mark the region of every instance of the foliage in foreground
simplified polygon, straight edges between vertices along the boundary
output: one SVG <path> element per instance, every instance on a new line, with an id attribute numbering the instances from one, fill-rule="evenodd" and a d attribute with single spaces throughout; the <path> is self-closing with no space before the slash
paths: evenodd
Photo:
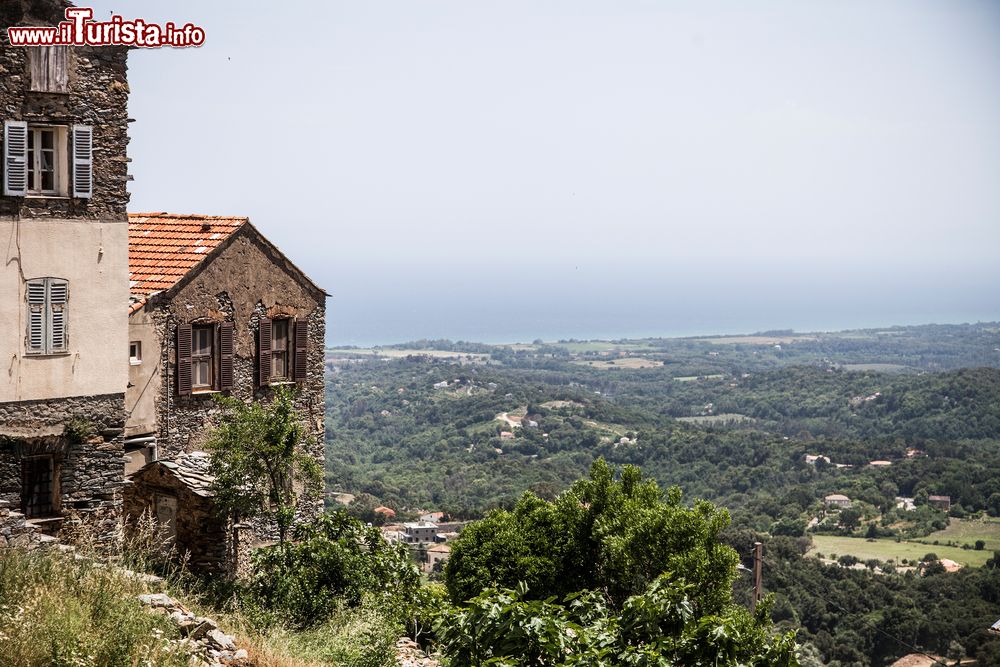
<path id="1" fill-rule="evenodd" d="M 526 596 L 534 599 L 561 598 L 581 590 L 603 590 L 613 605 L 621 606 L 629 596 L 641 593 L 664 572 L 682 572 L 692 587 L 691 601 L 702 615 L 719 613 L 729 602 L 738 557 L 733 549 L 720 543 L 718 534 L 728 525 L 728 513 L 707 502 L 697 502 L 691 509 L 682 505 L 680 489 L 672 488 L 665 495 L 653 480 L 644 480 L 638 468 L 627 466 L 617 481 L 612 468 L 601 459 L 593 464 L 589 479 L 580 480 L 553 502 L 546 502 L 529 492 L 524 495 L 512 512 L 499 510 L 466 528 L 455 543 L 446 570 L 446 582 L 454 603 L 471 599 L 488 587 L 514 589 L 523 581 L 526 585 Z"/>
<path id="2" fill-rule="evenodd" d="M 629 597 L 617 611 L 607 605 L 604 597 L 594 590 L 568 595 L 560 605 L 552 598 L 545 600 L 524 600 L 527 589 L 523 584 L 518 591 L 486 591 L 462 607 L 457 607 L 441 617 L 436 628 L 443 652 L 453 665 L 588 667 L 630 665 L 638 667 L 676 665 L 726 665 L 786 667 L 797 665 L 792 632 L 774 639 L 768 635 L 767 605 L 761 605 L 756 619 L 740 607 L 730 606 L 720 614 L 698 616 L 693 600 L 696 587 L 673 575 L 665 574 L 656 579 L 642 594 Z"/>
<path id="3" fill-rule="evenodd" d="M 15 549 L 0 550 L 0 663 L 6 667 L 74 666 L 131 667 L 142 664 L 162 667 L 185 666 L 188 657 L 172 648 L 167 640 L 176 636 L 176 629 L 163 617 L 147 613 L 135 597 L 145 591 L 141 584 L 110 567 L 57 552 L 26 552 Z"/>
<path id="4" fill-rule="evenodd" d="M 404 546 L 388 544 L 378 529 L 369 527 L 342 512 L 324 513 L 312 523 L 296 525 L 294 542 L 258 550 L 254 556 L 251 576 L 245 590 L 249 604 L 259 609 L 267 620 L 279 619 L 295 627 L 304 628 L 321 624 L 333 617 L 344 607 L 356 607 L 368 596 L 389 620 L 401 625 L 406 618 L 419 587 L 419 576 Z"/>

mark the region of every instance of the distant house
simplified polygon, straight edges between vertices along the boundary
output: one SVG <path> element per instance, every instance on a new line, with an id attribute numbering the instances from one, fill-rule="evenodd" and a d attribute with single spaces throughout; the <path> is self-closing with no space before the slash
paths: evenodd
<path id="1" fill-rule="evenodd" d="M 449 559 L 451 547 L 447 544 L 437 544 L 427 549 L 427 558 L 426 567 L 428 571 L 434 571 L 439 562 L 442 566 Z"/>
<path id="2" fill-rule="evenodd" d="M 916 511 L 916 506 L 913 497 L 896 497 L 895 500 L 897 509 L 902 509 L 905 511 Z"/>
<path id="3" fill-rule="evenodd" d="M 511 440 L 515 437 L 513 432 L 507 431 L 501 431 L 500 436 L 501 440 Z"/>
<path id="4" fill-rule="evenodd" d="M 386 520 L 390 520 L 396 517 L 396 512 L 390 508 L 385 506 L 380 506 L 373 509 L 374 514 L 382 515 Z"/>
<path id="5" fill-rule="evenodd" d="M 436 541 L 436 536 L 440 530 L 437 524 L 431 522 L 422 521 L 418 522 L 408 522 L 403 524 L 403 542 L 410 544 L 419 544 L 432 543 Z"/>
<path id="6" fill-rule="evenodd" d="M 951 501 L 950 496 L 940 495 L 930 495 L 927 500 L 928 505 L 945 511 L 949 511 L 951 506 Z"/>
<path id="7" fill-rule="evenodd" d="M 824 497 L 824 502 L 827 507 L 846 508 L 851 506 L 851 500 L 846 495 L 840 494 L 831 494 Z"/>
<path id="8" fill-rule="evenodd" d="M 824 455 L 814 455 L 806 454 L 804 458 L 805 463 L 812 465 L 816 465 L 817 461 L 821 460 L 828 464 L 832 463 L 831 462 L 830 458 Z"/>
<path id="9" fill-rule="evenodd" d="M 892 465 L 892 462 L 887 460 L 874 460 L 869 462 L 869 465 L 875 467 L 887 467 Z"/>
<path id="10" fill-rule="evenodd" d="M 439 523 L 444 517 L 446 513 L 438 511 L 436 512 L 430 512 L 420 515 L 419 520 L 422 522 Z"/>
<path id="11" fill-rule="evenodd" d="M 433 384 L 433 388 L 437 389 L 441 389 L 446 388 L 449 386 L 449 382 L 446 380 L 444 380 Z"/>
<path id="12" fill-rule="evenodd" d="M 1000 620 L 998 620 L 990 627 L 989 631 L 993 633 L 1000 634 Z"/>

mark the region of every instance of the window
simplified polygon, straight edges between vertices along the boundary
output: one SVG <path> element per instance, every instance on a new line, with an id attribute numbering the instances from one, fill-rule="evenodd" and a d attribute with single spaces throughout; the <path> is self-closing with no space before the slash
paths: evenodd
<path id="1" fill-rule="evenodd" d="M 233 388 L 233 324 L 229 322 L 216 323 L 178 324 L 176 331 L 176 383 L 178 395 L 188 395 L 195 393 L 213 391 L 225 391 Z"/>
<path id="2" fill-rule="evenodd" d="M 68 282 L 62 279 L 46 277 L 28 280 L 26 284 L 27 319 L 26 353 L 40 355 L 65 353 L 68 349 L 67 322 Z"/>
<path id="3" fill-rule="evenodd" d="M 258 339 L 258 353 L 257 376 L 258 385 L 263 386 L 270 384 L 290 381 L 303 382 L 306 378 L 307 347 L 309 326 L 307 320 L 286 318 L 274 319 L 263 317 L 259 320 Z"/>
<path id="4" fill-rule="evenodd" d="M 66 197 L 91 198 L 93 189 L 92 127 L 83 125 L 75 125 L 71 127 L 52 125 L 30 125 L 24 121 L 4 121 L 4 159 L 3 194 L 7 196 L 34 197 Z"/>
<path id="5" fill-rule="evenodd" d="M 192 328 L 192 354 L 191 358 L 192 370 L 192 390 L 210 390 L 214 388 L 213 381 L 213 356 L 215 332 L 215 325 L 197 325 Z"/>
<path id="6" fill-rule="evenodd" d="M 270 381 L 286 381 L 289 377 L 288 357 L 290 328 L 288 319 L 272 320 L 271 355 L 272 364 Z"/>
<path id="7" fill-rule="evenodd" d="M 141 364 L 142 357 L 141 352 L 141 341 L 133 341 L 129 343 L 129 349 L 130 365 L 137 365 Z"/>

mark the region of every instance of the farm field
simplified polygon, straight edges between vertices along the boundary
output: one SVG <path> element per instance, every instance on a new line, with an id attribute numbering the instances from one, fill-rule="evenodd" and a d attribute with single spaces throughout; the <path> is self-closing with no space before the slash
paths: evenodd
<path id="1" fill-rule="evenodd" d="M 709 374 L 711 375 L 695 376 L 681 376 L 672 378 L 674 381 L 683 382 L 692 382 L 700 380 L 712 380 L 723 379 L 726 377 L 721 374 Z"/>
<path id="2" fill-rule="evenodd" d="M 986 543 L 985 547 L 986 551 L 1000 550 L 1000 519 L 996 518 L 976 519 L 958 519 L 952 518 L 949 524 L 945 529 L 915 540 L 924 543 L 931 543 L 935 540 L 942 544 L 953 541 L 960 545 L 965 544 L 974 545 L 977 540 L 982 540 Z"/>
<path id="3" fill-rule="evenodd" d="M 623 368 L 628 369 L 642 369 L 659 367 L 664 364 L 660 361 L 656 361 L 639 357 L 626 357 L 606 361 L 602 360 L 598 361 L 574 361 L 572 363 L 593 368 L 614 370 Z"/>
<path id="4" fill-rule="evenodd" d="M 719 345 L 729 344 L 746 345 L 764 345 L 787 344 L 799 341 L 813 341 L 817 340 L 817 336 L 780 335 L 778 336 L 738 336 L 716 337 L 693 339 L 696 342 L 704 342 Z"/>
<path id="5" fill-rule="evenodd" d="M 908 541 L 897 542 L 892 539 L 869 540 L 859 537 L 848 537 L 825 535 L 812 535 L 814 547 L 806 554 L 815 557 L 818 552 L 829 558 L 831 554 L 842 555 L 852 555 L 862 560 L 874 559 L 896 562 L 901 559 L 920 560 L 928 553 L 934 553 L 940 558 L 950 559 L 969 567 L 980 567 L 993 556 L 991 550 L 976 551 L 971 549 L 966 549 Z"/>
<path id="6" fill-rule="evenodd" d="M 365 357 L 402 358 L 413 355 L 421 355 L 438 359 L 448 359 L 471 358 L 484 362 L 488 361 L 489 355 L 481 353 L 472 353 L 444 350 L 415 349 L 377 348 L 327 348 L 326 353 L 327 358 L 364 356 Z"/>
<path id="7" fill-rule="evenodd" d="M 740 423 L 753 421 L 753 418 L 739 413 L 723 413 L 716 415 L 693 416 L 685 417 L 678 417 L 676 421 L 699 424 L 713 424 Z"/>

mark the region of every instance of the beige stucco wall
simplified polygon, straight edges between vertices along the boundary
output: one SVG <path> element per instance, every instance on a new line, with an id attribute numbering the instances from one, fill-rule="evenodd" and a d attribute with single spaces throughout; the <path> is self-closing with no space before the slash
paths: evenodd
<path id="1" fill-rule="evenodd" d="M 142 359 L 140 364 L 129 364 L 128 382 L 129 386 L 126 392 L 126 409 L 129 415 L 126 425 L 126 437 L 153 433 L 157 430 L 156 419 L 156 403 L 161 391 L 160 359 L 161 353 L 161 343 L 157 329 L 149 313 L 141 309 L 128 318 L 128 342 L 138 341 L 141 345 Z"/>
<path id="2" fill-rule="evenodd" d="M 123 393 L 128 379 L 127 350 L 127 306 L 128 302 L 127 223 L 76 219 L 17 219 L 0 218 L 0 327 L 0 402 Z M 69 353 L 50 356 L 25 356 L 26 313 L 24 279 L 55 277 L 69 280 L 68 329 Z"/>

